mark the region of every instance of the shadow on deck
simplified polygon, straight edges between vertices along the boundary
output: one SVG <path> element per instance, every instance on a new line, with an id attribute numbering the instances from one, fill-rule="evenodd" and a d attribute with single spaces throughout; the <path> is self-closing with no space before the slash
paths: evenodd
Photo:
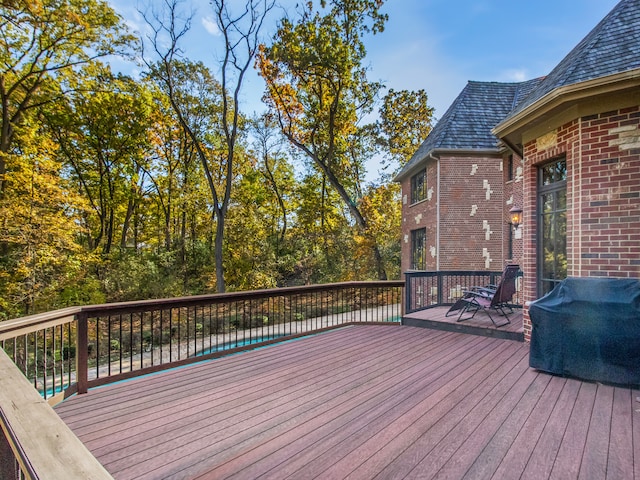
<path id="1" fill-rule="evenodd" d="M 446 317 L 445 315 L 449 309 L 449 306 L 442 306 L 422 310 L 403 315 L 402 325 L 428 328 L 437 330 L 455 332 L 524 342 L 523 315 L 521 309 L 515 309 L 514 313 L 508 316 L 511 323 L 502 327 L 495 327 L 488 316 L 482 312 L 478 312 L 474 318 L 461 322 L 456 321 L 457 316 Z"/>

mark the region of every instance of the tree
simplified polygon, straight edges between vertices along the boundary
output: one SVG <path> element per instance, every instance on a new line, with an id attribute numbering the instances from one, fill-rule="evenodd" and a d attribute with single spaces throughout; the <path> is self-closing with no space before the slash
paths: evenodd
<path id="1" fill-rule="evenodd" d="M 178 247 L 179 266 L 184 267 L 187 261 L 187 249 L 192 250 L 197 237 L 193 232 L 197 231 L 200 217 L 197 207 L 205 211 L 208 197 L 204 183 L 204 175 L 196 157 L 195 146 L 191 139 L 181 127 L 174 111 L 164 93 L 156 88 L 154 94 L 153 124 L 149 132 L 151 148 L 145 172 L 155 193 L 153 200 L 156 204 L 163 238 L 158 240 L 166 252 Z M 189 237 L 190 246 L 186 245 Z"/>
<path id="2" fill-rule="evenodd" d="M 379 185 L 370 185 L 366 190 L 362 202 L 362 210 L 368 221 L 368 235 L 357 235 L 354 256 L 359 260 L 356 279 L 366 278 L 370 273 L 371 264 L 366 253 L 371 249 L 370 240 L 374 237 L 380 251 L 385 270 L 389 278 L 400 279 L 401 231 L 401 213 L 400 186 L 396 183 L 390 182 Z"/>
<path id="3" fill-rule="evenodd" d="M 360 208 L 361 195 L 360 178 L 364 171 L 364 158 L 354 154 L 354 143 L 364 138 L 357 124 L 372 111 L 381 84 L 368 82 L 363 64 L 366 53 L 363 41 L 364 34 L 382 32 L 387 16 L 379 12 L 383 2 L 379 0 L 331 0 L 320 4 L 324 11 L 314 11 L 312 2 L 307 2 L 297 23 L 283 19 L 271 46 L 261 46 L 258 58 L 258 68 L 267 85 L 265 99 L 275 113 L 282 132 L 291 143 L 309 159 L 337 193 L 347 207 L 361 233 L 368 236 L 368 223 Z M 379 279 L 387 278 L 377 243 L 373 238 L 371 243 Z"/>
<path id="4" fill-rule="evenodd" d="M 377 124 L 379 143 L 383 150 L 396 165 L 394 174 L 407 163 L 428 135 L 432 127 L 434 109 L 428 105 L 428 98 L 425 90 L 412 91 L 404 90 L 396 91 L 391 88 L 383 100 L 383 104 L 379 110 L 380 118 Z M 387 162 L 386 167 L 390 166 Z"/>
<path id="5" fill-rule="evenodd" d="M 281 221 L 277 223 L 278 233 L 278 246 L 284 242 L 287 232 L 290 209 L 287 203 L 287 197 L 293 189 L 294 178 L 292 166 L 288 162 L 286 156 L 281 150 L 282 138 L 270 115 L 264 115 L 253 121 L 252 125 L 256 155 L 259 161 L 258 170 L 263 176 L 268 188 L 273 192 L 281 217 Z"/>
<path id="6" fill-rule="evenodd" d="M 75 241 L 76 235 L 81 234 L 80 217 L 84 209 L 84 202 L 70 187 L 61 176 L 62 166 L 57 160 L 56 145 L 42 128 L 37 126 L 43 122 L 29 121 L 30 129 L 23 125 L 15 134 L 14 140 L 20 147 L 20 154 L 9 156 L 5 194 L 0 200 L 0 242 L 4 247 L 5 252 L 0 258 L 0 318 L 33 313 L 58 304 L 58 294 L 81 277 L 83 251 Z"/>
<path id="7" fill-rule="evenodd" d="M 150 126 L 151 96 L 143 85 L 124 75 L 114 75 L 107 66 L 96 63 L 85 65 L 82 71 L 68 79 L 69 92 L 65 102 L 61 101 L 47 110 L 47 123 L 60 147 L 59 153 L 69 167 L 69 178 L 73 180 L 88 202 L 90 209 L 85 217 L 88 235 L 86 243 L 90 252 L 100 248 L 102 255 L 109 255 L 114 245 L 119 245 L 121 250 L 125 250 L 135 214 L 143 194 L 143 170 L 145 166 L 145 153 L 148 149 L 147 142 L 147 132 Z"/>
<path id="8" fill-rule="evenodd" d="M 190 18 L 180 21 L 177 0 L 164 0 L 165 14 L 154 14 L 153 18 L 145 17 L 154 31 L 151 41 L 156 54 L 160 59 L 154 69 L 165 85 L 167 94 L 182 126 L 193 142 L 208 179 L 216 225 L 215 245 L 216 285 L 218 292 L 226 291 L 224 275 L 223 253 L 225 221 L 231 199 L 237 143 L 240 138 L 242 118 L 239 105 L 239 98 L 247 70 L 251 65 L 258 47 L 258 36 L 264 20 L 274 4 L 274 0 L 248 0 L 238 14 L 231 11 L 225 0 L 212 0 L 217 25 L 224 40 L 224 51 L 220 65 L 220 88 L 221 109 L 219 120 L 225 149 L 224 156 L 217 158 L 217 165 L 213 165 L 202 145 L 203 138 L 198 136 L 194 125 L 190 124 L 177 95 L 180 88 L 176 81 L 174 66 L 180 56 L 179 41 L 190 28 Z M 211 170 L 218 167 L 223 176 L 221 186 L 215 186 Z M 168 37 L 168 46 L 163 46 L 163 33 Z"/>
<path id="9" fill-rule="evenodd" d="M 35 0 L 25 1 L 2 2 L 0 13 L 0 97 L 2 124 L 0 130 L 0 197 L 5 190 L 6 156 L 12 152 L 17 129 L 23 123 L 28 112 L 59 98 L 60 90 L 49 87 L 55 76 L 99 58 L 119 52 L 133 39 L 124 33 L 120 19 L 107 3 L 101 0 Z"/>

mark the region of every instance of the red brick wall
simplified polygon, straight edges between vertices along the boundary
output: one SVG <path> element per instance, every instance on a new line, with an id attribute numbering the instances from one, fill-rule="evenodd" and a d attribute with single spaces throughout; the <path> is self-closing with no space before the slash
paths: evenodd
<path id="1" fill-rule="evenodd" d="M 411 206 L 410 177 L 402 181 L 402 272 L 410 269 L 411 253 L 411 231 L 425 226 L 427 234 L 427 270 L 502 270 L 506 251 L 503 244 L 505 222 L 504 211 L 504 187 L 502 157 L 442 156 L 440 160 L 440 185 L 438 185 L 438 162 L 430 159 L 426 165 L 428 198 Z M 439 259 L 437 234 L 438 216 L 438 192 L 440 204 L 440 222 Z"/>
<path id="2" fill-rule="evenodd" d="M 501 157 L 476 157 L 442 156 L 440 160 L 440 270 L 502 270 L 504 256 L 503 247 L 503 171 Z"/>
<path id="3" fill-rule="evenodd" d="M 545 136 L 528 142 L 524 148 L 524 237 L 523 269 L 525 273 L 524 294 L 525 302 L 537 298 L 536 279 L 536 183 L 538 166 L 562 155 L 566 155 L 567 167 L 567 251 L 568 275 L 582 277 L 596 276 L 640 278 L 640 106 L 580 118 L 559 127 Z M 529 341 L 531 329 L 528 312 L 525 306 L 525 336 Z"/>
<path id="4" fill-rule="evenodd" d="M 640 277 L 640 106 L 590 117 L 583 118 L 582 133 L 584 139 L 582 153 L 582 186 L 579 199 L 580 215 L 580 233 L 578 247 L 581 253 L 579 267 L 574 274 L 581 276 Z"/>

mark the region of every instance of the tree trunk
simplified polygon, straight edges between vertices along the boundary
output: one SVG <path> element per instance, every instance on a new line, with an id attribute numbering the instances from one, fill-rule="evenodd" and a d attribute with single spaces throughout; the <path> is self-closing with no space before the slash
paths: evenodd
<path id="1" fill-rule="evenodd" d="M 125 216 L 122 229 L 122 233 L 121 237 L 120 246 L 121 251 L 125 251 L 126 247 L 128 232 L 130 224 L 133 214 L 135 206 L 135 198 L 129 198 L 127 206 L 127 210 Z"/>
<path id="2" fill-rule="evenodd" d="M 214 249 L 216 273 L 216 285 L 218 293 L 223 293 L 226 291 L 226 287 L 224 278 L 223 255 L 224 225 L 225 220 L 223 215 L 217 216 L 216 229 L 216 233 L 214 243 Z"/>

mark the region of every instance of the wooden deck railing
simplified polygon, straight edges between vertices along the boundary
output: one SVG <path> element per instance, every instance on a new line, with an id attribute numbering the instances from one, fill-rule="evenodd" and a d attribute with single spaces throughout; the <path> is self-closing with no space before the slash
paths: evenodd
<path id="1" fill-rule="evenodd" d="M 464 291 L 473 287 L 499 283 L 502 272 L 492 271 L 413 271 L 405 273 L 406 284 L 405 293 L 405 313 L 410 313 L 430 308 L 451 305 L 462 296 Z M 521 274 L 516 281 L 517 291 L 512 302 L 514 306 L 522 305 L 521 297 L 522 293 Z"/>
<path id="2" fill-rule="evenodd" d="M 29 417 L 32 409 L 46 411 L 46 401 L 53 404 L 74 393 L 85 393 L 88 388 L 145 374 L 354 323 L 369 322 L 401 322 L 404 281 L 354 282 L 153 300 L 74 307 L 0 323 L 1 371 L 10 370 L 12 375 L 3 379 L 2 390 L 11 390 L 19 377 L 22 384 L 30 383 L 31 396 L 38 398 L 37 404 L 26 401 L 20 405 L 22 418 Z M 37 423 L 23 423 L 7 413 L 18 399 L 13 395 L 2 395 L 0 399 L 0 425 L 4 434 L 0 438 L 0 458 L 6 458 L 12 451 L 12 461 L 0 463 L 0 477 L 39 478 L 38 473 L 52 457 L 45 454 L 34 457 L 24 447 L 25 441 L 42 433 Z M 67 442 L 66 427 L 49 408 L 50 418 L 42 425 L 58 434 L 61 442 Z M 45 444 L 37 448 L 64 450 L 66 445 Z"/>
<path id="3" fill-rule="evenodd" d="M 6 354 L 0 348 L 0 429 L 4 435 L 0 435 L 0 479 L 57 479 L 80 480 L 92 479 L 99 480 L 112 478 L 104 468 L 56 414 L 14 365 Z"/>

